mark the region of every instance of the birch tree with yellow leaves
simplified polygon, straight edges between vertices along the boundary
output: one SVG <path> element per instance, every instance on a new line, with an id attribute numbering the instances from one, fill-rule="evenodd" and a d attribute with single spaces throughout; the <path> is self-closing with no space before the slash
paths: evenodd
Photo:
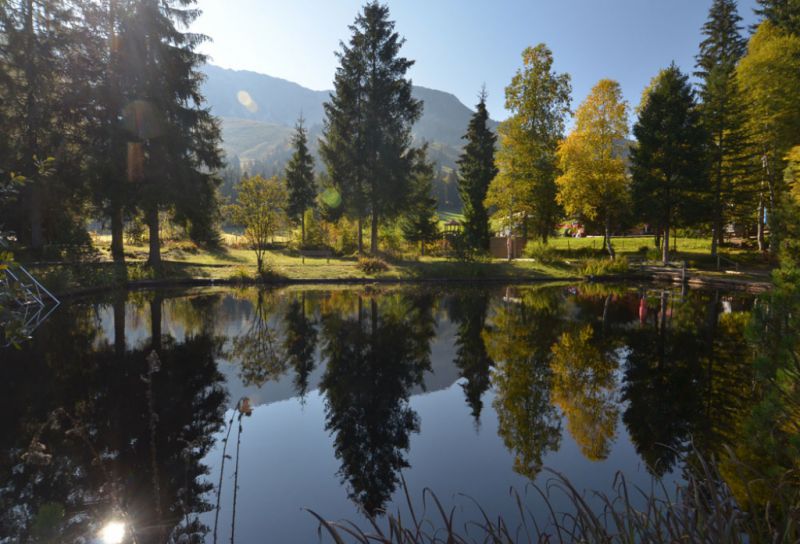
<path id="1" fill-rule="evenodd" d="M 557 199 L 568 215 L 584 222 L 601 224 L 604 232 L 604 246 L 613 260 L 615 254 L 611 241 L 612 228 L 628 207 L 629 182 L 624 154 L 625 139 L 628 133 L 627 118 L 628 106 L 623 98 L 620 86 L 615 80 L 603 79 L 594 86 L 589 95 L 576 111 L 574 129 L 559 145 L 557 155 L 562 174 L 556 180 L 558 191 Z"/>

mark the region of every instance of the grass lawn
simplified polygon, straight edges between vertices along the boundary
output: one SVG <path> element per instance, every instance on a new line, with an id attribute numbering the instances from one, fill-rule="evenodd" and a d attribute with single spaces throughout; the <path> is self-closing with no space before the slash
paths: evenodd
<path id="1" fill-rule="evenodd" d="M 111 261 L 109 236 L 94 236 L 95 246 L 98 250 L 98 259 L 92 262 L 32 267 L 32 271 L 42 279 L 44 285 L 58 293 L 87 288 L 118 285 L 126 281 L 161 279 L 202 279 L 251 281 L 257 277 L 256 259 L 253 250 L 227 246 L 214 251 L 203 250 L 188 242 L 165 242 L 162 247 L 163 271 L 159 274 L 145 266 L 148 250 L 146 245 L 125 245 L 127 268 L 124 275 Z M 388 258 L 388 270 L 372 275 L 366 274 L 358 268 L 358 259 L 354 257 L 302 257 L 295 252 L 283 249 L 267 251 L 265 259 L 275 280 L 353 280 L 454 279 L 458 280 L 481 279 L 538 279 L 549 278 L 564 279 L 579 276 L 577 267 L 568 263 L 546 264 L 527 259 L 510 262 L 500 259 L 472 262 L 464 262 L 442 257 Z M 225 242 L 234 242 L 229 235 Z"/>
<path id="2" fill-rule="evenodd" d="M 674 261 L 686 261 L 690 268 L 711 269 L 716 267 L 716 261 L 710 256 L 711 246 L 710 238 L 678 237 L 671 238 L 670 246 L 676 248 L 670 257 Z M 548 246 L 556 250 L 561 254 L 574 257 L 603 256 L 607 254 L 603 248 L 603 237 L 597 236 L 574 238 L 561 236 L 549 238 Z M 655 248 L 653 236 L 636 236 L 634 237 L 620 237 L 612 238 L 612 242 L 618 255 L 625 255 L 632 259 L 660 260 L 660 251 Z M 761 255 L 754 251 L 727 246 L 720 249 L 720 255 L 736 263 L 742 268 L 761 270 L 769 270 L 769 264 Z M 726 267 L 733 267 L 732 263 L 723 260 L 722 265 Z"/>
<path id="3" fill-rule="evenodd" d="M 356 257 L 301 257 L 298 253 L 283 249 L 267 251 L 266 260 L 273 278 L 295 281 L 329 280 L 381 280 L 425 279 L 436 280 L 504 279 L 564 279 L 580 277 L 587 258 L 605 258 L 601 237 L 574 238 L 553 237 L 547 245 L 547 258 L 521 259 L 510 262 L 500 259 L 465 262 L 443 257 L 411 257 L 387 259 L 389 269 L 371 276 L 359 269 Z M 58 293 L 79 289 L 120 285 L 127 281 L 155 279 L 200 279 L 252 281 L 257 277 L 254 251 L 233 245 L 239 242 L 234 235 L 226 235 L 222 249 L 211 251 L 202 249 L 189 242 L 165 242 L 162 248 L 163 269 L 159 274 L 145 266 L 148 249 L 146 245 L 126 245 L 126 269 L 123 274 L 110 260 L 110 240 L 108 236 L 94 236 L 95 246 L 98 250 L 98 259 L 92 262 L 34 267 L 33 272 L 41 277 L 45 285 Z M 686 260 L 690 267 L 712 271 L 716 264 L 710 257 L 710 240 L 696 238 L 678 238 L 674 260 Z M 652 237 L 614 238 L 617 253 L 638 260 L 644 257 L 658 259 Z M 756 253 L 726 248 L 725 255 L 737 261 L 746 273 L 761 273 L 770 267 Z"/>

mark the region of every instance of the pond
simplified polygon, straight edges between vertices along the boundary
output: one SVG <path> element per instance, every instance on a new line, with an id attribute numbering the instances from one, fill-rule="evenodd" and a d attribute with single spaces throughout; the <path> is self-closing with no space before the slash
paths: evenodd
<path id="1" fill-rule="evenodd" d="M 21 347 L 0 350 L 0 541 L 124 542 L 312 542 L 320 540 L 312 510 L 328 520 L 346 519 L 368 528 L 365 516 L 388 511 L 409 515 L 404 484 L 416 514 L 440 519 L 424 489 L 430 488 L 461 525 L 482 519 L 477 504 L 493 519 L 500 515 L 513 527 L 521 521 L 512 488 L 535 515 L 546 518 L 546 506 L 532 485 L 551 489 L 551 506 L 568 512 L 571 503 L 553 485 L 559 471 L 579 490 L 612 493 L 615 474 L 621 470 L 630 484 L 650 489 L 653 475 L 663 477 L 668 488 L 681 480 L 682 456 L 691 443 L 702 452 L 721 452 L 747 407 L 744 393 L 753 381 L 745 331 L 755 299 L 747 295 L 655 287 L 581 284 L 447 288 L 416 285 L 348 288 L 210 289 L 120 293 L 63 305 Z"/>

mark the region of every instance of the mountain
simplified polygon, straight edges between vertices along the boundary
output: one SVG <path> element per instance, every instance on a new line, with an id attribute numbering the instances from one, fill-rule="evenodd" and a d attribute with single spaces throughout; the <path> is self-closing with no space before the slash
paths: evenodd
<path id="1" fill-rule="evenodd" d="M 315 91 L 286 80 L 250 71 L 231 70 L 207 64 L 204 68 L 206 76 L 202 91 L 213 113 L 221 119 L 223 147 L 228 157 L 238 157 L 244 166 L 258 162 L 265 171 L 280 171 L 290 155 L 290 136 L 298 116 L 302 114 L 309 129 L 311 149 L 315 155 L 324 117 L 323 103 L 329 98 L 330 91 Z M 412 130 L 415 142 L 429 142 L 431 159 L 441 166 L 453 168 L 463 144 L 462 138 L 473 111 L 462 103 L 453 94 L 414 85 L 413 95 L 424 102 L 423 114 Z M 492 120 L 492 127 L 498 124 Z"/>

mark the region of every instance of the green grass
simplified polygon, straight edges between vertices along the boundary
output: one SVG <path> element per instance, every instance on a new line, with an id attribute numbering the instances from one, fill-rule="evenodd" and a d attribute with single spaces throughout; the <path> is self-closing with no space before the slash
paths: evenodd
<path id="1" fill-rule="evenodd" d="M 677 247 L 672 253 L 671 260 L 676 261 L 686 260 L 690 268 L 711 270 L 716 268 L 716 261 L 711 256 L 711 238 L 679 237 L 671 239 L 670 247 Z M 608 254 L 603 248 L 603 237 L 570 238 L 561 236 L 548 239 L 548 246 L 555 249 L 566 258 L 580 258 L 603 257 Z M 627 256 L 633 260 L 649 259 L 658 260 L 660 253 L 655 249 L 653 236 L 613 237 L 612 242 L 617 254 L 621 256 Z M 754 251 L 727 246 L 720 249 L 720 254 L 738 264 L 740 268 L 755 270 L 768 270 L 770 266 L 763 256 Z M 729 267 L 734 266 L 729 262 L 723 262 L 723 266 Z M 640 248 L 647 248 L 647 253 L 641 253 Z"/>
<path id="2" fill-rule="evenodd" d="M 145 265 L 148 252 L 147 245 L 126 245 L 126 268 L 121 270 L 111 262 L 108 241 L 99 237 L 95 239 L 100 259 L 92 262 L 34 267 L 34 273 L 41 277 L 44 285 L 58 293 L 90 288 L 121 286 L 130 281 L 169 279 L 204 279 L 242 281 L 255 280 L 258 275 L 254 251 L 235 247 L 225 247 L 212 251 L 201 249 L 187 242 L 165 242 L 162 248 L 163 269 L 158 273 Z M 547 264 L 524 260 L 509 263 L 500 259 L 471 262 L 463 262 L 443 257 L 387 258 L 387 270 L 372 274 L 368 274 L 359 269 L 357 257 L 302 257 L 288 250 L 277 249 L 268 251 L 265 258 L 270 278 L 278 280 L 283 279 L 295 281 L 332 280 L 413 280 L 426 279 L 437 280 L 502 279 L 564 279 L 577 276 L 577 266 L 565 263 Z"/>
<path id="3" fill-rule="evenodd" d="M 359 267 L 357 257 L 301 257 L 291 251 L 278 249 L 267 252 L 266 261 L 270 278 L 298 281 L 330 280 L 459 280 L 498 279 L 515 280 L 576 278 L 584 275 L 586 262 L 606 259 L 601 238 L 571 238 L 559 237 L 550 239 L 542 258 L 520 259 L 509 263 L 504 259 L 490 259 L 466 262 L 444 257 L 387 258 L 388 270 L 366 275 Z M 125 245 L 127 269 L 121 270 L 110 262 L 109 237 L 95 236 L 95 242 L 98 252 L 98 261 L 76 264 L 35 267 L 35 273 L 43 278 L 43 283 L 57 293 L 96 287 L 111 287 L 138 280 L 176 279 L 204 279 L 242 281 L 256 280 L 257 272 L 254 252 L 235 245 L 236 237 L 225 236 L 226 246 L 214 251 L 202 249 L 189 242 L 166 242 L 162 247 L 163 269 L 157 272 L 145 266 L 148 249 L 146 245 Z M 696 238 L 680 238 L 674 260 L 686 260 L 691 267 L 703 269 L 705 274 L 714 275 L 715 262 L 710 258 L 710 240 Z M 742 263 L 743 279 L 762 279 L 769 266 L 756 254 L 726 248 L 724 253 Z M 655 253 L 652 237 L 614 238 L 614 244 L 618 254 L 634 262 L 642 258 L 641 247 L 647 247 L 652 257 Z"/>

